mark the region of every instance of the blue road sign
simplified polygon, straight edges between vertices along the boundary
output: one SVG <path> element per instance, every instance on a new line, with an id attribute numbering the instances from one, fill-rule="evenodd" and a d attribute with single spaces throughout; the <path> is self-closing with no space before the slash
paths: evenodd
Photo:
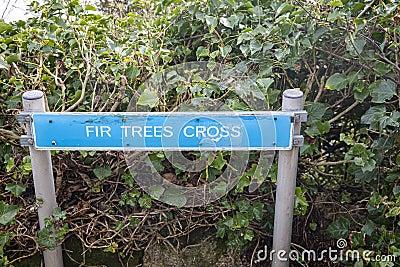
<path id="1" fill-rule="evenodd" d="M 50 150 L 288 150 L 292 148 L 293 128 L 293 112 L 180 112 L 164 113 L 160 112 L 94 113 L 78 113 L 32 113 L 32 121 L 34 145 L 37 149 Z"/>

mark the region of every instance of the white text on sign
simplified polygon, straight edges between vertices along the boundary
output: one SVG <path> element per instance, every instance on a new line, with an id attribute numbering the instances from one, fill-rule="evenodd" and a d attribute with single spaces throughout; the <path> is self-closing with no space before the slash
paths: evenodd
<path id="1" fill-rule="evenodd" d="M 219 126 L 211 125 L 212 126 L 197 125 L 195 126 L 189 125 L 182 127 L 182 132 L 185 137 L 190 138 L 225 138 L 227 137 L 236 138 L 241 136 L 241 126 L 236 125 L 232 126 Z M 173 137 L 175 132 L 172 126 L 136 126 L 138 125 L 131 126 L 120 126 L 121 132 L 123 138 L 131 137 L 136 138 L 152 138 L 150 137 L 160 138 L 164 137 L 166 138 Z M 88 138 L 93 137 L 108 138 L 112 137 L 111 132 L 112 128 L 107 125 L 86 125 L 86 137 Z"/>

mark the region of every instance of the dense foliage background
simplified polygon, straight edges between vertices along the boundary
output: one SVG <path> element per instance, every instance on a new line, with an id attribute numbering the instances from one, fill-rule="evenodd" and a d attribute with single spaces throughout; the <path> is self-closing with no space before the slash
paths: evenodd
<path id="1" fill-rule="evenodd" d="M 9 23 L 0 22 L 0 161 L 4 163 L 0 167 L 0 266 L 14 263 L 21 257 L 32 255 L 41 247 L 53 247 L 65 238 L 76 235 L 86 247 L 100 248 L 127 258 L 133 250 L 143 249 L 156 239 L 168 242 L 179 249 L 181 237 L 201 227 L 213 227 L 229 247 L 242 249 L 243 255 L 248 255 L 247 266 L 255 250 L 265 244 L 271 247 L 276 163 L 257 192 L 248 193 L 249 180 L 258 174 L 250 167 L 232 193 L 209 207 L 186 209 L 173 208 L 152 199 L 137 186 L 128 172 L 122 154 L 114 152 L 53 152 L 53 160 L 58 200 L 60 208 L 44 230 L 38 230 L 30 161 L 26 148 L 19 147 L 19 136 L 25 131 L 17 124 L 15 116 L 21 109 L 21 94 L 27 90 L 38 89 L 46 93 L 49 111 L 125 111 L 132 97 L 138 98 L 137 106 L 154 104 L 153 110 L 172 110 L 175 105 L 189 99 L 206 96 L 218 99 L 231 92 L 201 88 L 183 91 L 171 90 L 162 101 L 154 101 L 154 96 L 145 91 L 143 84 L 151 74 L 182 62 L 199 61 L 215 62 L 241 67 L 254 79 L 272 109 L 279 110 L 281 93 L 286 89 L 299 88 L 306 96 L 305 108 L 309 113 L 309 120 L 303 131 L 307 141 L 301 152 L 296 196 L 293 241 L 295 248 L 324 249 L 335 244 L 337 239 L 346 238 L 351 249 L 374 251 L 374 255 L 400 255 L 400 179 L 400 134 L 400 69 L 399 62 L 400 8 L 397 1 L 382 0 L 250 1 L 229 0 L 191 1 L 178 0 L 150 1 L 135 0 L 111 5 L 104 2 L 99 13 L 94 6 L 71 1 L 47 0 L 42 6 L 34 1 L 30 7 L 36 16 L 28 20 Z M 166 163 L 162 153 L 153 153 L 152 159 L 157 162 L 164 177 L 173 174 L 179 184 L 189 184 L 186 174 L 176 173 Z M 225 153 L 216 155 L 207 171 L 217 176 L 223 170 Z M 362 266 L 396 266 L 399 262 L 375 262 L 361 261 L 340 264 Z M 228 103 L 231 109 L 246 109 L 245 103 L 233 95 Z M 193 180 L 202 178 L 206 174 L 198 174 Z M 326 266 L 335 264 L 327 261 Z"/>

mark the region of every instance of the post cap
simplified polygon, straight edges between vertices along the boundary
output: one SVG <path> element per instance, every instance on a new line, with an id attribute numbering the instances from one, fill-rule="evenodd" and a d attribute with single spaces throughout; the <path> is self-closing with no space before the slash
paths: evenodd
<path id="1" fill-rule="evenodd" d="M 297 89 L 288 89 L 283 92 L 284 99 L 285 98 L 295 99 L 303 97 L 303 92 Z"/>
<path id="2" fill-rule="evenodd" d="M 30 90 L 32 91 L 28 91 L 24 93 L 23 92 L 22 98 L 25 100 L 37 100 L 42 98 L 44 94 L 43 93 L 42 91 L 36 90 Z"/>

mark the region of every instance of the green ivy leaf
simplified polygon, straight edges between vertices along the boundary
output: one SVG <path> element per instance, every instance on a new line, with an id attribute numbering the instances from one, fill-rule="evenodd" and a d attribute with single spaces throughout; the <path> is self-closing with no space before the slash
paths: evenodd
<path id="1" fill-rule="evenodd" d="M 6 167 L 6 171 L 9 172 L 10 172 L 15 165 L 15 163 L 14 158 L 10 157 L 7 161 Z"/>
<path id="2" fill-rule="evenodd" d="M 220 54 L 220 51 L 219 50 L 215 50 L 217 51 L 212 51 L 214 52 L 210 53 L 209 57 L 210 55 L 210 58 L 214 59 L 215 58 Z M 210 63 L 211 63 L 211 61 L 207 62 Z"/>
<path id="3" fill-rule="evenodd" d="M 217 230 L 216 235 L 216 237 L 221 238 L 223 238 L 225 235 L 226 228 L 223 223 L 223 221 L 218 221 L 215 226 Z"/>
<path id="4" fill-rule="evenodd" d="M 96 11 L 97 9 L 97 8 L 91 5 L 86 5 L 85 10 L 92 11 Z"/>
<path id="5" fill-rule="evenodd" d="M 373 172 L 371 171 L 375 170 L 376 165 L 376 161 L 373 159 L 367 159 L 365 163 L 361 168 L 361 169 L 364 173 L 367 172 Z"/>
<path id="6" fill-rule="evenodd" d="M 15 205 L 9 205 L 7 204 L 2 201 L 0 201 L 0 224 L 6 225 L 11 223 L 14 219 L 14 218 L 18 213 L 20 209 L 20 207 Z"/>
<path id="7" fill-rule="evenodd" d="M 363 227 L 361 229 L 362 232 L 369 236 L 373 236 L 372 235 L 374 232 L 376 228 L 376 227 L 375 223 L 370 220 L 367 220 Z"/>
<path id="8" fill-rule="evenodd" d="M 150 196 L 146 194 L 143 197 L 139 198 L 138 202 L 140 206 L 140 207 L 148 209 L 151 208 L 152 204 L 152 201 Z"/>
<path id="9" fill-rule="evenodd" d="M 357 100 L 362 103 L 369 95 L 369 92 L 367 88 L 366 89 L 363 82 L 357 82 L 353 88 L 354 95 L 354 99 Z"/>
<path id="10" fill-rule="evenodd" d="M 234 26 L 231 21 L 227 18 L 226 17 L 222 17 L 221 19 L 220 17 L 220 23 L 226 27 L 232 29 L 234 28 Z"/>
<path id="11" fill-rule="evenodd" d="M 226 182 L 222 181 L 223 182 L 219 182 L 213 189 L 212 187 L 212 191 L 221 196 L 225 195 L 227 192 L 228 184 Z"/>
<path id="12" fill-rule="evenodd" d="M 233 191 L 239 193 L 243 192 L 245 187 L 250 185 L 250 180 L 247 176 L 243 175 L 244 176 L 241 176 L 235 188 L 235 191 Z"/>
<path id="13" fill-rule="evenodd" d="M 246 229 L 243 237 L 244 239 L 245 240 L 252 241 L 254 237 L 254 232 L 252 230 Z"/>
<path id="14" fill-rule="evenodd" d="M 397 206 L 392 208 L 384 215 L 387 217 L 394 217 L 400 215 L 400 206 Z"/>
<path id="15" fill-rule="evenodd" d="M 355 157 L 354 159 L 354 163 L 358 166 L 363 166 L 365 164 L 364 160 L 360 157 Z"/>
<path id="16" fill-rule="evenodd" d="M 167 188 L 164 193 L 162 197 L 162 200 L 166 203 L 170 205 L 175 206 L 179 208 L 183 207 L 186 204 L 187 200 L 186 198 L 180 190 L 176 188 Z"/>
<path id="17" fill-rule="evenodd" d="M 317 102 L 306 102 L 305 107 L 305 108 L 308 113 L 308 123 L 310 124 L 314 121 L 321 120 L 325 113 L 328 108 L 328 107 L 326 104 Z"/>
<path id="18" fill-rule="evenodd" d="M 210 53 L 208 48 L 207 48 L 203 46 L 199 46 L 197 50 L 196 51 L 196 56 L 197 58 L 204 57 L 208 57 Z"/>
<path id="19" fill-rule="evenodd" d="M 131 66 L 126 69 L 126 74 L 129 79 L 132 80 L 136 79 L 139 75 L 140 74 L 140 70 L 134 65 Z"/>
<path id="20" fill-rule="evenodd" d="M 396 84 L 390 80 L 380 80 L 376 82 L 375 82 L 369 86 L 369 90 L 372 97 L 372 102 L 377 103 L 383 103 L 387 100 L 391 99 L 396 93 Z"/>
<path id="21" fill-rule="evenodd" d="M 316 121 L 309 124 L 311 125 L 305 130 L 305 133 L 311 137 L 314 137 L 318 135 L 322 135 L 328 133 L 330 130 L 330 126 L 329 121 L 321 122 L 323 121 Z"/>
<path id="22" fill-rule="evenodd" d="M 255 219 L 261 221 L 263 218 L 264 214 L 263 210 L 264 208 L 264 204 L 260 202 L 256 202 L 254 203 L 253 204 L 253 212 Z"/>
<path id="23" fill-rule="evenodd" d="M 358 183 L 366 182 L 369 183 L 374 179 L 377 177 L 378 173 L 377 169 L 374 169 L 374 170 L 370 172 L 370 171 L 363 172 L 362 168 L 358 167 L 357 166 L 354 170 L 355 182 Z"/>
<path id="24" fill-rule="evenodd" d="M 55 220 L 66 220 L 67 218 L 67 214 L 64 210 L 63 212 L 60 207 L 56 207 L 58 208 L 55 208 L 53 213 L 52 215 Z"/>
<path id="25" fill-rule="evenodd" d="M 275 15 L 275 17 L 277 17 L 291 10 L 294 6 L 286 2 L 282 4 L 277 8 Z"/>
<path id="26" fill-rule="evenodd" d="M 365 113 L 361 118 L 361 123 L 366 124 L 372 124 L 372 123 L 386 115 L 386 107 L 382 105 L 383 106 L 374 106 L 368 109 Z"/>
<path id="27" fill-rule="evenodd" d="M 389 125 L 392 126 L 398 127 L 399 125 L 398 118 L 399 120 L 400 115 L 398 112 L 394 112 L 390 115 L 392 116 L 387 116 L 386 107 L 382 105 L 383 106 L 375 106 L 370 108 L 361 118 L 361 123 L 365 124 L 369 124 L 371 129 L 375 129 L 381 131 Z"/>
<path id="28" fill-rule="evenodd" d="M 244 228 L 248 227 L 249 223 L 249 220 L 246 215 L 248 214 L 237 212 L 234 218 L 234 226 L 233 224 L 232 228 Z"/>
<path id="29" fill-rule="evenodd" d="M 109 166 L 106 166 L 102 167 L 96 167 L 93 171 L 95 175 L 100 181 L 103 180 L 108 177 L 111 176 L 111 168 Z"/>
<path id="30" fill-rule="evenodd" d="M 309 228 L 313 231 L 315 231 L 317 227 L 317 223 L 313 222 L 312 221 L 309 225 Z"/>
<path id="31" fill-rule="evenodd" d="M 130 219 L 130 223 L 128 224 L 132 227 L 135 227 L 139 225 L 140 222 L 138 218 L 132 217 Z"/>
<path id="32" fill-rule="evenodd" d="M 343 4 L 341 0 L 335 0 L 328 2 L 328 6 L 329 5 L 332 7 L 343 7 Z"/>
<path id="33" fill-rule="evenodd" d="M 350 221 L 347 219 L 343 217 L 339 217 L 339 218 L 330 224 L 327 229 L 327 233 L 330 237 L 338 239 L 343 238 L 347 238 L 349 233 Z"/>
<path id="34" fill-rule="evenodd" d="M 319 42 L 320 37 L 325 34 L 328 30 L 328 29 L 324 27 L 319 27 L 321 28 L 317 28 L 314 33 L 313 32 L 312 39 L 313 43 L 317 42 L 318 40 Z"/>
<path id="35" fill-rule="evenodd" d="M 240 44 L 244 41 L 247 41 L 252 39 L 253 37 L 250 33 L 246 32 L 241 34 L 240 34 L 237 40 L 237 44 L 239 45 Z"/>
<path id="36" fill-rule="evenodd" d="M 239 208 L 239 212 L 242 213 L 249 213 L 251 210 L 251 205 L 249 201 L 245 200 L 240 200 L 236 202 L 237 207 Z M 251 217 L 250 215 L 249 217 Z"/>
<path id="37" fill-rule="evenodd" d="M 158 105 L 159 101 L 159 99 L 155 92 L 148 90 L 150 89 L 145 89 L 143 93 L 140 96 L 138 100 L 137 105 L 146 106 L 150 106 L 148 107 L 152 108 Z"/>
<path id="38" fill-rule="evenodd" d="M 228 217 L 224 220 L 223 224 L 229 228 L 233 228 L 234 224 L 234 220 L 233 217 L 227 216 Z"/>
<path id="39" fill-rule="evenodd" d="M 376 72 L 380 75 L 384 75 L 390 72 L 391 70 L 391 68 L 389 64 L 386 64 L 380 61 L 376 61 L 378 62 L 373 62 L 373 67 Z"/>
<path id="40" fill-rule="evenodd" d="M 14 196 L 19 197 L 26 189 L 26 188 L 23 184 L 19 182 L 20 183 L 10 183 L 6 184 L 5 190 L 11 192 Z"/>
<path id="41" fill-rule="evenodd" d="M 20 57 L 19 56 L 15 54 L 13 54 L 9 55 L 6 59 L 7 63 L 12 64 L 10 63 L 15 63 L 21 61 Z"/>
<path id="42" fill-rule="evenodd" d="M 294 213 L 297 215 L 305 215 L 307 211 L 308 203 L 305 197 L 304 198 L 304 193 L 301 187 L 296 187 L 295 192 L 295 201 L 294 205 L 295 209 Z"/>
<path id="43" fill-rule="evenodd" d="M 268 34 L 268 30 L 263 26 L 262 25 L 258 25 L 253 31 L 252 33 L 255 35 L 263 35 L 261 36 Z"/>
<path id="44" fill-rule="evenodd" d="M 266 93 L 267 101 L 269 104 L 273 104 L 277 102 L 278 100 L 278 98 L 281 93 L 281 91 L 279 90 L 275 90 L 270 88 L 268 89 L 267 90 L 267 95 Z"/>
<path id="45" fill-rule="evenodd" d="M 205 16 L 206 21 L 206 25 L 207 24 L 209 28 L 209 32 L 211 33 L 214 32 L 214 31 L 216 27 L 218 22 L 217 18 L 213 16 L 207 16 L 209 15 Z"/>
<path id="46" fill-rule="evenodd" d="M 266 92 L 266 91 L 271 85 L 272 83 L 273 85 L 274 79 L 272 78 L 259 78 L 261 79 L 257 79 L 257 84 L 261 87 L 264 92 Z"/>
<path id="47" fill-rule="evenodd" d="M 230 45 L 226 45 L 226 46 L 221 47 L 221 55 L 224 59 L 232 50 L 232 47 Z"/>
<path id="48" fill-rule="evenodd" d="M 262 45 L 257 39 L 250 41 L 250 49 L 251 55 L 252 55 L 257 52 L 261 50 L 262 49 Z"/>
<path id="49" fill-rule="evenodd" d="M 110 246 L 109 246 L 104 249 L 103 248 L 103 252 L 107 252 L 116 253 L 116 252 L 118 248 L 118 243 L 114 242 L 112 242 Z"/>
<path id="50" fill-rule="evenodd" d="M 220 23 L 226 27 L 232 29 L 236 26 L 238 25 L 239 21 L 241 18 L 235 14 L 233 14 L 233 15 L 227 18 L 226 17 L 222 17 L 220 20 Z"/>
<path id="51" fill-rule="evenodd" d="M 165 189 L 165 188 L 159 185 L 153 185 L 149 187 L 150 190 L 150 194 L 154 199 L 159 200 L 163 193 L 164 193 Z"/>
<path id="52" fill-rule="evenodd" d="M 330 90 L 340 90 L 344 89 L 347 85 L 348 83 L 347 78 L 344 74 L 336 73 L 331 76 L 330 76 L 326 82 L 325 87 Z"/>
<path id="53" fill-rule="evenodd" d="M 9 24 L 4 22 L 0 22 L 0 34 L 6 33 L 10 32 L 13 28 L 13 26 Z"/>
<path id="54" fill-rule="evenodd" d="M 364 48 L 366 44 L 366 40 L 363 38 L 359 37 L 352 39 L 350 37 L 346 39 L 346 43 L 347 48 L 351 55 L 357 56 L 357 55 L 362 53 Z"/>
<path id="55" fill-rule="evenodd" d="M 215 158 L 212 162 L 210 166 L 213 167 L 218 170 L 222 170 L 222 169 L 225 165 L 227 161 L 223 158 L 223 154 L 220 150 L 218 153 L 217 151 L 217 154 Z"/>
<path id="56" fill-rule="evenodd" d="M 6 233 L 4 234 L 0 234 L 0 247 L 5 245 L 5 243 L 6 245 L 9 239 L 9 237 L 12 237 L 16 235 L 12 233 Z M 1 254 L 0 257 L 2 256 Z"/>
<path id="57" fill-rule="evenodd" d="M 55 236 L 46 228 L 45 228 L 38 231 L 38 235 L 37 240 L 38 244 L 47 248 L 50 250 L 54 250 L 57 246 L 57 241 Z"/>
<path id="58" fill-rule="evenodd" d="M 6 62 L 2 56 L 0 56 L 0 69 L 7 69 L 9 68 L 9 64 Z"/>

